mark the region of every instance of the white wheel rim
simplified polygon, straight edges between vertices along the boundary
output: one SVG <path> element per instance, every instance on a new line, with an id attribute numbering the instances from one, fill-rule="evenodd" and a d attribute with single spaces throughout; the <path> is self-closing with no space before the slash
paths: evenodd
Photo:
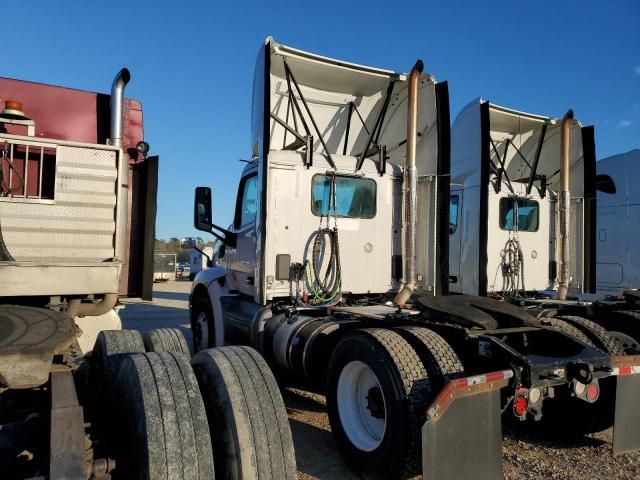
<path id="1" fill-rule="evenodd" d="M 206 313 L 200 312 L 196 320 L 196 324 L 199 326 L 200 338 L 197 339 L 197 342 L 194 342 L 196 350 L 199 351 L 208 348 L 208 341 L 209 337 L 208 326 L 208 319 Z"/>
<path id="2" fill-rule="evenodd" d="M 353 445 L 361 451 L 370 452 L 376 449 L 381 443 L 386 430 L 386 403 L 380 383 L 371 368 L 361 361 L 351 361 L 344 367 L 339 376 L 337 388 L 337 405 L 342 428 Z"/>

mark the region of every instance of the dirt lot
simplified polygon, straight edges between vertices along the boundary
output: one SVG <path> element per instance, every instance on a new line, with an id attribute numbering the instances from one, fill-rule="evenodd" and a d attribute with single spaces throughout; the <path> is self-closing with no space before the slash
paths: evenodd
<path id="1" fill-rule="evenodd" d="M 506 479 L 580 479 L 588 478 L 607 479 L 640 479 L 640 453 L 636 452 L 614 457 L 611 449 L 612 429 L 571 442 L 516 431 L 508 427 L 504 430 L 503 454 Z M 299 475 L 300 479 L 359 479 L 357 475 L 349 471 L 336 449 L 331 435 L 323 396 L 287 387 L 283 393 L 294 438 Z M 129 301 L 120 313 L 123 320 L 124 327 L 143 331 L 162 327 L 175 327 L 181 329 L 189 341 L 191 335 L 188 318 L 188 296 L 191 282 L 179 281 L 156 284 L 153 302 Z"/>

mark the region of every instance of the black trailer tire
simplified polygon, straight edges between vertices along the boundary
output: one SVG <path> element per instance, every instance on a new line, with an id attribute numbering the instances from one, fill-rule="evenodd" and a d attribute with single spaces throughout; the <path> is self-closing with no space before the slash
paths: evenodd
<path id="1" fill-rule="evenodd" d="M 333 435 L 339 449 L 350 466 L 368 478 L 385 479 L 410 477 L 421 473 L 421 430 L 432 391 L 426 371 L 417 353 L 405 339 L 395 331 L 383 329 L 363 329 L 351 332 L 338 342 L 329 363 L 327 385 L 327 406 Z M 383 419 L 384 428 L 372 434 L 371 419 L 362 420 L 362 416 L 352 412 L 353 408 L 362 410 L 358 394 L 366 399 L 370 418 Z M 373 375 L 372 387 L 367 389 L 367 381 L 361 375 Z"/>
<path id="2" fill-rule="evenodd" d="M 285 405 L 274 377 L 264 359 L 253 348 L 241 346 L 230 346 L 199 351 L 191 360 L 203 396 L 212 438 L 215 466 L 218 476 L 225 479 L 294 480 L 297 473 L 293 441 Z"/>
<path id="3" fill-rule="evenodd" d="M 592 321 L 579 316 L 569 315 L 563 315 L 556 317 L 566 321 L 579 329 L 589 337 L 596 346 L 598 348 L 611 355 L 624 355 L 624 349 L 621 344 L 606 331 L 603 327 Z"/>
<path id="4" fill-rule="evenodd" d="M 562 332 L 574 337 L 593 348 L 598 348 L 590 339 L 585 333 L 564 319 L 548 317 L 540 319 L 542 324 L 550 327 L 551 329 Z"/>
<path id="5" fill-rule="evenodd" d="M 114 479 L 171 480 L 175 479 L 202 480 L 214 478 L 214 468 L 211 443 L 204 404 L 194 375 L 189 362 L 183 355 L 169 352 L 153 353 L 123 355 L 120 372 L 112 389 L 114 401 L 113 430 L 114 440 L 118 446 Z"/>
<path id="6" fill-rule="evenodd" d="M 172 352 L 184 354 L 189 358 L 190 356 L 190 350 L 184 335 L 178 328 L 162 328 L 160 329 L 154 329 L 147 332 L 142 335 L 143 341 L 147 352 Z"/>
<path id="7" fill-rule="evenodd" d="M 408 326 L 395 329 L 413 348 L 417 353 L 426 369 L 434 390 L 439 390 L 444 387 L 447 380 L 460 377 L 464 375 L 464 368 L 460 359 L 452 347 L 444 338 L 434 331 L 428 328 L 413 326 Z"/>
<path id="8" fill-rule="evenodd" d="M 123 354 L 145 352 L 145 346 L 141 334 L 136 330 L 102 330 L 98 335 L 92 353 L 92 361 L 95 374 L 99 380 L 104 385 L 110 385 L 115 381 L 119 371 Z"/>
<path id="9" fill-rule="evenodd" d="M 206 296 L 199 294 L 194 300 L 191 309 L 191 315 L 190 322 L 192 333 L 193 353 L 215 346 L 215 324 L 213 310 L 210 301 Z"/>

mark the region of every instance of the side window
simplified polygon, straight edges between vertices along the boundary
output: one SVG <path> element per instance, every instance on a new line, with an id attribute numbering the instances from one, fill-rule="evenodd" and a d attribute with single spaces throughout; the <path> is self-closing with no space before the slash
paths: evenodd
<path id="1" fill-rule="evenodd" d="M 458 221 L 459 195 L 452 195 L 450 198 L 450 210 L 449 214 L 450 216 L 449 220 L 450 224 L 450 234 L 454 234 L 457 229 Z"/>
<path id="2" fill-rule="evenodd" d="M 235 228 L 249 224 L 255 220 L 257 210 L 258 188 L 257 190 L 258 179 L 257 175 L 254 175 L 247 177 L 242 181 L 239 194 L 235 220 L 234 224 Z"/>
<path id="3" fill-rule="evenodd" d="M 538 230 L 539 220 L 539 205 L 537 201 L 520 198 L 509 197 L 500 199 L 500 228 L 504 230 L 527 232 L 533 232 Z"/>

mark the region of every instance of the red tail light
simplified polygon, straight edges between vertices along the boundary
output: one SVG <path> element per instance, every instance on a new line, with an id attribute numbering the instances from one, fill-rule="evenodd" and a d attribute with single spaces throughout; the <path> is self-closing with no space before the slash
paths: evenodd
<path id="1" fill-rule="evenodd" d="M 592 383 L 587 386 L 586 391 L 586 395 L 587 401 L 591 402 L 595 402 L 598 399 L 599 395 L 599 388 L 597 384 L 596 383 Z"/>
<path id="2" fill-rule="evenodd" d="M 524 417 L 527 412 L 529 407 L 529 403 L 527 398 L 519 395 L 515 397 L 513 405 L 513 409 L 514 413 L 517 417 Z"/>

